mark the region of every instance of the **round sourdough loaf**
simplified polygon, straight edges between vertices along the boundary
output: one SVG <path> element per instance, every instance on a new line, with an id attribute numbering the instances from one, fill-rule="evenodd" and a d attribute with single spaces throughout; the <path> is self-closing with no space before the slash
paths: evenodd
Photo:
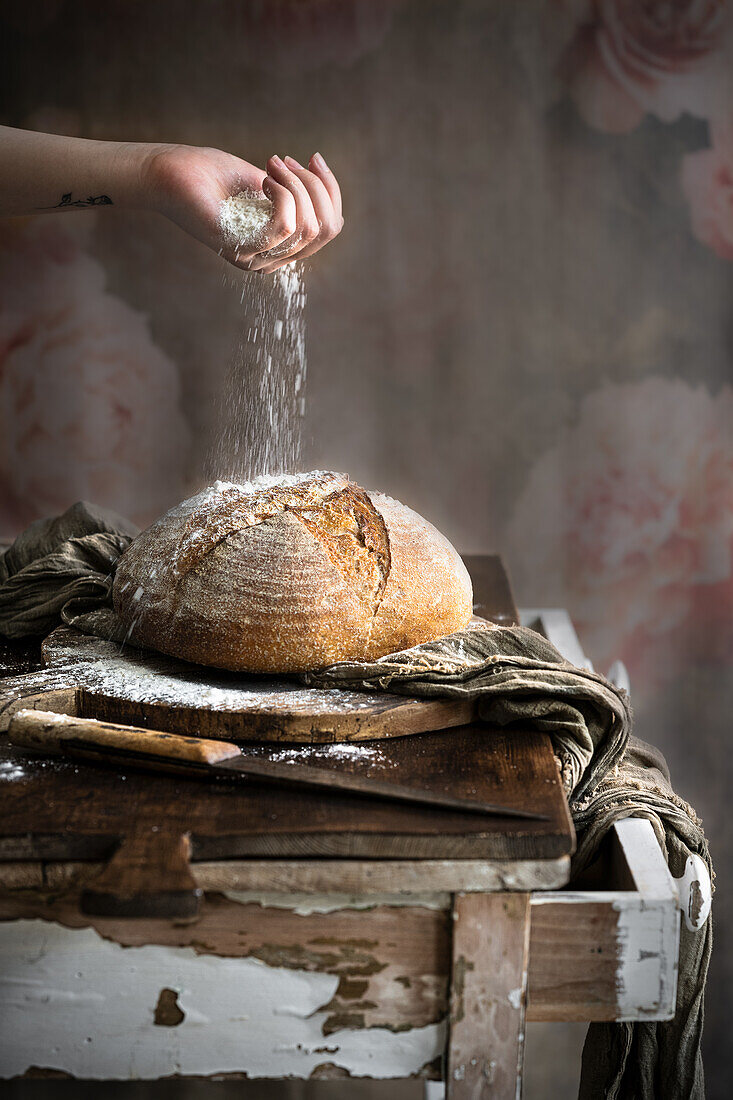
<path id="1" fill-rule="evenodd" d="M 264 478 L 242 485 L 219 482 L 168 512 L 134 540 L 118 562 L 113 590 L 114 605 L 131 641 L 189 661 L 225 669 L 256 672 L 299 672 L 345 661 L 370 660 L 464 628 L 472 616 L 472 587 L 463 562 L 449 542 L 419 514 L 383 494 L 364 491 L 342 474 L 315 472 L 278 478 Z"/>

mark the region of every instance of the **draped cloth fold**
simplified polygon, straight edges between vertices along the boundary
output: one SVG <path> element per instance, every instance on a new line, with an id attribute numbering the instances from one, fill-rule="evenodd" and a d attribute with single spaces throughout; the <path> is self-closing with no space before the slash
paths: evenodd
<path id="1" fill-rule="evenodd" d="M 0 633 L 12 639 L 45 635 L 61 622 L 109 638 L 112 629 L 120 627 L 110 616 L 112 583 L 116 561 L 138 532 L 138 528 L 115 513 L 84 502 L 77 502 L 59 517 L 36 521 L 20 534 L 0 558 Z"/>
<path id="2" fill-rule="evenodd" d="M 385 691 L 413 696 L 451 697 L 476 700 L 479 719 L 503 727 L 516 723 L 549 732 L 560 763 L 565 790 L 581 795 L 620 761 L 630 734 L 631 720 L 627 697 L 599 675 L 569 664 L 546 638 L 523 626 L 506 627 L 475 620 L 468 629 L 368 663 L 344 663 L 301 676 L 308 685 L 370 691 Z"/>
<path id="3" fill-rule="evenodd" d="M 542 729 L 551 737 L 578 837 L 574 875 L 594 861 L 605 836 L 616 821 L 633 815 L 649 818 L 674 876 L 681 877 L 688 855 L 700 854 L 713 874 L 707 843 L 696 813 L 673 792 L 664 760 L 657 751 L 632 737 L 628 696 L 598 674 L 573 666 L 541 635 L 524 627 L 504 627 L 478 621 L 454 635 L 367 663 L 344 663 L 300 677 L 311 686 L 476 700 L 478 717 L 488 725 Z M 11 638 L 45 635 L 61 621 L 103 638 L 125 638 L 111 605 L 111 589 L 116 561 L 138 530 L 120 517 L 80 501 L 57 519 L 38 521 L 21 534 L 0 560 L 0 632 Z M 591 1024 L 584 1047 L 580 1100 L 702 1100 L 704 1092 L 701 1046 L 704 989 L 712 943 L 711 919 L 700 932 L 681 931 L 676 1017 L 671 1021 Z"/>

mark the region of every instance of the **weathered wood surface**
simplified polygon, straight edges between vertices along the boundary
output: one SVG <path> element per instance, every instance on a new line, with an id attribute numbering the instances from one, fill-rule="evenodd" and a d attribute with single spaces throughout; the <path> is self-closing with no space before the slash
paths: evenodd
<path id="1" fill-rule="evenodd" d="M 529 808 L 547 815 L 546 822 L 428 810 L 303 791 L 280 791 L 255 783 L 201 782 L 142 774 L 131 769 L 112 773 L 94 767 L 32 758 L 4 744 L 0 771 L 5 811 L 0 829 L 0 861 L 107 861 L 132 828 L 154 831 L 162 852 L 189 833 L 194 862 L 256 858 L 349 857 L 357 859 L 507 861 L 507 874 L 492 870 L 493 889 L 512 882 L 512 865 L 528 861 L 527 873 L 508 888 L 529 888 L 533 881 L 542 886 L 567 872 L 566 860 L 574 845 L 574 833 L 547 736 L 529 731 L 500 732 L 477 724 L 422 735 L 349 745 L 288 747 L 258 744 L 248 745 L 246 751 L 259 758 L 317 765 L 369 779 L 400 782 L 516 808 Z M 503 606 L 505 618 L 515 616 L 503 571 L 496 560 L 484 568 L 490 574 L 487 592 L 476 591 L 483 608 Z M 57 682 L 49 685 L 60 694 L 77 691 Z"/>
<path id="2" fill-rule="evenodd" d="M 188 919 L 198 916 L 203 891 L 194 878 L 189 865 L 190 843 L 187 835 L 163 834 L 162 838 L 151 827 L 138 827 L 125 836 L 120 846 L 101 874 L 93 879 L 83 891 L 80 900 L 81 909 L 86 912 L 117 917 Z"/>
<path id="3" fill-rule="evenodd" d="M 15 713 L 8 727 L 8 737 L 12 744 L 45 755 L 64 757 L 85 746 L 99 754 L 119 752 L 124 763 L 129 764 L 124 752 L 154 756 L 171 757 L 182 765 L 190 764 L 195 768 L 207 766 L 213 767 L 226 761 L 239 759 L 241 755 L 240 747 L 230 742 L 151 731 L 146 729 L 30 708 Z"/>
<path id="4" fill-rule="evenodd" d="M 7 1031 L 0 1038 L 0 1073 L 21 1073 L 31 1064 L 86 1077 L 156 1077 L 180 1074 L 246 1073 L 252 1076 L 330 1076 L 327 1066 L 338 1066 L 345 1075 L 381 1077 L 436 1074 L 445 1041 L 446 981 L 440 965 L 449 952 L 449 922 L 446 912 L 386 907 L 303 916 L 208 896 L 198 923 L 181 926 L 168 921 L 81 919 L 77 907 L 50 907 L 25 920 L 0 923 L 0 983 L 23 1003 L 22 1026 L 12 1043 Z M 42 998 L 46 987 L 54 990 L 51 998 Z"/>
<path id="5" fill-rule="evenodd" d="M 132 767 L 205 780 L 242 778 L 297 789 L 305 787 L 326 794 L 334 792 L 485 815 L 498 812 L 502 815 L 534 819 L 543 817 L 529 809 L 515 809 L 504 804 L 497 806 L 469 797 L 459 797 L 449 792 L 402 785 L 399 773 L 390 781 L 350 774 L 333 768 L 324 768 L 300 762 L 296 770 L 291 763 L 254 756 L 243 751 L 236 743 L 181 735 L 32 709 L 16 712 L 7 730 L 9 741 L 20 748 L 77 762 L 98 764 L 121 768 Z"/>
<path id="6" fill-rule="evenodd" d="M 133 921 L 86 915 L 79 910 L 77 886 L 56 872 L 60 865 L 50 863 L 43 874 L 39 863 L 19 866 L 15 884 L 27 888 L 0 892 L 0 921 L 43 919 L 73 928 L 90 927 L 121 944 L 196 945 L 201 952 L 246 957 L 251 943 L 288 944 L 294 961 L 315 947 L 327 957 L 329 944 L 335 951 L 342 935 L 348 940 L 381 944 L 403 943 L 401 930 L 406 920 L 413 947 L 400 952 L 403 993 L 373 1008 L 369 1020 L 381 1020 L 380 1026 L 417 1025 L 426 1018 L 422 1009 L 416 1013 L 410 989 L 442 991 L 432 1003 L 433 1019 L 444 1009 L 446 984 L 450 970 L 450 945 L 445 930 L 450 894 L 436 894 L 426 900 L 403 897 L 402 905 L 384 904 L 381 898 L 311 895 L 269 894 L 259 903 L 237 901 L 239 890 L 206 892 L 198 920 L 176 925 L 167 920 L 142 919 Z M 532 896 L 527 1001 L 528 1021 L 598 1021 L 671 1018 L 674 1008 L 674 936 L 669 937 L 669 924 L 674 925 L 675 903 L 647 900 L 637 892 L 551 892 Z M 641 966 L 648 970 L 640 990 L 632 984 Z M 319 911 L 327 900 L 342 907 L 335 913 Z M 281 906 L 305 906 L 308 915 Z M 640 943 L 648 954 L 643 960 L 637 956 Z M 276 878 L 270 889 L 282 889 L 283 881 Z M 375 1001 L 373 988 L 364 997 Z M 207 882 L 204 864 L 200 881 Z M 344 908 L 359 903 L 364 909 Z"/>
<path id="7" fill-rule="evenodd" d="M 195 923 L 175 924 L 163 919 L 127 920 L 81 914 L 75 895 L 60 899 L 35 891 L 27 895 L 0 895 L 0 920 L 43 919 L 71 928 L 90 927 L 123 946 L 158 944 L 174 947 L 194 947 L 197 953 L 237 957 L 255 957 L 277 966 L 303 967 L 344 974 L 347 978 L 368 977 L 359 999 L 371 1002 L 364 1026 L 418 1026 L 443 1018 L 447 1009 L 447 987 L 450 970 L 450 913 L 444 909 L 380 906 L 365 910 L 349 909 L 303 916 L 286 909 L 265 908 L 253 903 L 243 905 L 220 894 L 208 893 Z M 618 1012 L 616 977 L 620 949 L 614 937 L 613 918 L 619 916 L 608 906 L 602 934 L 590 943 L 597 930 L 597 910 L 570 913 L 564 927 L 557 910 L 550 920 L 533 906 L 530 943 L 528 1019 L 559 1019 L 558 1015 L 547 1016 L 548 996 L 554 982 L 562 1003 L 568 1003 L 567 990 L 575 990 L 577 1007 L 583 1005 L 586 990 L 595 985 L 595 1019 L 613 1019 Z M 384 981 L 384 951 L 392 957 L 392 982 L 399 978 L 400 990 Z M 603 957 L 603 969 L 589 975 L 587 971 L 591 950 Z M 338 1007 L 341 1012 L 350 1011 L 347 996 Z M 568 948 L 574 935 L 579 949 L 574 953 Z M 365 955 L 370 955 L 369 974 L 365 974 Z M 561 957 L 557 967 L 552 962 L 555 950 Z M 382 975 L 377 989 L 376 975 Z M 603 1016 L 597 1013 L 603 1003 Z"/>
<path id="8" fill-rule="evenodd" d="M 28 881 L 35 888 L 0 894 L 0 953 L 6 966 L 4 977 L 17 998 L 18 990 L 31 990 L 23 1005 L 24 1030 L 17 1045 L 6 1040 L 6 1055 L 14 1073 L 37 1064 L 79 1076 L 160 1076 L 168 1073 L 222 1073 L 236 1076 L 439 1076 L 445 1042 L 448 978 L 476 973 L 455 965 L 472 943 L 479 983 L 495 998 L 502 965 L 516 968 L 501 979 L 511 1008 L 521 1001 L 522 980 L 511 986 L 510 975 L 517 971 L 501 912 L 488 918 L 485 894 L 458 899 L 457 921 L 451 921 L 451 896 L 445 893 L 391 897 L 275 894 L 207 893 L 198 921 L 91 917 L 80 912 L 76 892 L 65 878 L 54 879 L 58 864 L 48 865 L 45 882 Z M 606 891 L 561 891 L 531 896 L 527 1020 L 669 1019 L 674 1007 L 674 928 L 676 898 L 650 825 L 645 820 L 622 822 L 612 831 L 607 859 L 599 870 Z M 454 1042 L 455 1065 L 491 1062 L 500 1054 L 510 1078 L 517 1053 L 518 1031 L 503 1031 L 497 1013 L 484 1012 L 484 1003 L 463 1049 Z M 130 1043 L 109 1044 L 104 1037 L 111 1022 L 120 1036 L 136 1035 L 134 1065 L 128 1057 Z M 473 1081 L 479 1091 L 465 1095 L 492 1096 L 481 1090 L 502 1080 L 496 1065 Z M 181 1026 L 180 1040 L 169 1042 L 156 1030 Z M 481 911 L 478 928 L 464 923 L 474 902 Z M 494 895 L 496 905 L 521 903 L 523 895 Z M 506 1058 L 501 1049 L 507 1034 L 517 1040 Z M 497 966 L 492 956 L 492 944 L 502 955 Z M 52 999 L 42 996 L 46 986 L 53 988 Z M 467 991 L 477 1000 L 481 985 Z M 273 890 L 286 880 L 274 876 Z M 452 960 L 451 927 L 456 925 Z"/>
<path id="9" fill-rule="evenodd" d="M 40 639 L 10 640 L 0 634 L 0 680 L 36 671 L 42 667 L 41 644 Z M 0 541 L 0 551 L 4 548 Z"/>
<path id="10" fill-rule="evenodd" d="M 305 790 L 287 790 L 243 780 L 204 782 L 126 770 L 121 772 L 49 758 L 33 758 L 10 746 L 4 746 L 3 819 L 0 825 L 0 859 L 105 859 L 133 824 L 159 829 L 158 837 L 190 833 L 194 861 L 260 856 L 276 857 L 333 856 L 404 859 L 556 859 L 572 852 L 573 831 L 548 736 L 531 731 L 502 732 L 477 725 L 412 737 L 364 744 L 358 754 L 333 747 L 302 746 L 286 750 L 264 745 L 246 747 L 255 757 L 336 769 L 353 775 L 413 785 L 518 808 L 528 807 L 547 816 L 544 821 L 462 813 Z"/>
<path id="11" fill-rule="evenodd" d="M 463 555 L 464 562 L 472 579 L 474 594 L 474 614 L 503 626 L 517 625 L 520 620 L 509 576 L 500 556 L 485 554 Z"/>
<path id="12" fill-rule="evenodd" d="M 131 919 L 84 916 L 72 899 L 43 904 L 14 905 L 11 899 L 0 897 L 0 922 L 25 913 L 25 919 L 50 918 L 68 928 L 94 928 L 100 935 L 126 947 L 149 945 L 192 948 L 197 955 L 257 959 L 268 966 L 338 975 L 340 986 L 328 1010 L 332 1018 L 324 1025 L 324 1035 L 341 1027 L 420 1027 L 441 1021 L 447 1010 L 447 979 L 450 948 L 450 919 L 447 911 L 413 906 L 378 906 L 367 909 L 341 909 L 334 912 L 299 915 L 287 909 L 240 903 L 220 894 L 208 893 L 197 921 L 180 925 L 164 919 Z"/>
<path id="13" fill-rule="evenodd" d="M 289 860 L 270 859 L 203 861 L 193 863 L 191 869 L 202 890 L 287 894 L 291 893 L 370 896 L 386 894 L 403 898 L 428 892 L 442 892 L 445 898 L 455 891 L 555 890 L 567 883 L 570 867 L 569 856 L 554 859 L 534 860 L 355 860 L 343 859 Z M 104 862 L 91 860 L 29 860 L 0 860 L 0 891 L 35 888 L 61 890 L 88 885 L 104 869 Z"/>
<path id="14" fill-rule="evenodd" d="M 530 937 L 530 896 L 525 893 L 509 894 L 458 894 L 454 900 L 450 1005 L 450 1020 L 446 1090 L 447 1100 L 515 1100 L 521 1093 Z"/>

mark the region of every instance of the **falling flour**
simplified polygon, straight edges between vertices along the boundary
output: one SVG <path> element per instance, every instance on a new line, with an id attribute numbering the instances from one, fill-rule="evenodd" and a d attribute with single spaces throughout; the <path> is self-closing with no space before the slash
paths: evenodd
<path id="1" fill-rule="evenodd" d="M 302 421 L 305 409 L 306 360 L 304 310 L 306 298 L 302 270 L 292 261 L 269 276 L 247 276 L 243 287 L 239 282 L 242 325 L 218 403 L 214 438 L 208 454 L 206 472 L 210 477 L 242 482 L 264 475 L 279 475 L 300 469 L 302 444 Z"/>
<path id="2" fill-rule="evenodd" d="M 222 201 L 220 206 L 219 223 L 225 244 L 236 251 L 250 251 L 256 248 L 263 239 L 264 231 L 272 216 L 273 203 L 262 194 L 250 191 L 243 191 Z"/>

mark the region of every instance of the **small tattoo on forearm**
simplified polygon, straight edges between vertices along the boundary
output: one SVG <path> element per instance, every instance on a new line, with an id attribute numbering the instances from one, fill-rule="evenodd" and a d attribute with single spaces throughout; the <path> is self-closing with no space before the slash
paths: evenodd
<path id="1" fill-rule="evenodd" d="M 78 208 L 83 208 L 104 205 L 113 205 L 113 202 L 109 196 L 105 194 L 94 196 L 90 196 L 84 199 L 80 199 L 72 200 L 72 191 L 62 195 L 61 201 L 53 206 L 41 208 L 49 210 L 69 207 Z"/>

